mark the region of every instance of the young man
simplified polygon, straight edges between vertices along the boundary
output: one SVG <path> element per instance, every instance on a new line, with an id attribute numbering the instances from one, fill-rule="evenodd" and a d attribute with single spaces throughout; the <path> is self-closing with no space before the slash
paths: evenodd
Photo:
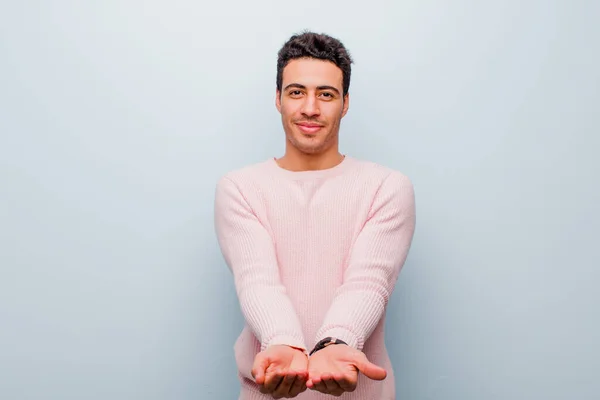
<path id="1" fill-rule="evenodd" d="M 281 115 L 286 141 L 285 154 L 226 174 L 217 184 L 215 204 L 215 225 L 220 248 L 233 276 L 241 308 L 246 324 L 234 347 L 241 383 L 241 400 L 263 400 L 275 398 L 324 399 L 344 394 L 345 399 L 376 400 L 394 400 L 395 394 L 393 370 L 384 342 L 384 326 L 386 306 L 409 250 L 415 227 L 415 208 L 413 186 L 404 174 L 382 166 L 342 155 L 338 148 L 339 123 L 348 111 L 351 58 L 341 42 L 327 35 L 305 33 L 291 37 L 278 53 L 276 106 Z"/>

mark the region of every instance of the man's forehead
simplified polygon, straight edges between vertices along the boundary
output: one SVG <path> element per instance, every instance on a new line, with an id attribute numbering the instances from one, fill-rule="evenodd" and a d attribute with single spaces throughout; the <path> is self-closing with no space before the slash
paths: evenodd
<path id="1" fill-rule="evenodd" d="M 294 59 L 288 63 L 284 69 L 282 78 L 283 87 L 291 83 L 297 83 L 307 87 L 314 87 L 328 85 L 337 87 L 341 90 L 343 78 L 342 70 L 332 62 L 326 60 L 322 60 L 311 58 Z"/>

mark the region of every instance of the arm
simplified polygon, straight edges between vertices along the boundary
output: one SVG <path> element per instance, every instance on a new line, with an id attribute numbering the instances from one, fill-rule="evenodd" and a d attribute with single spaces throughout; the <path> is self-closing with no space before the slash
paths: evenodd
<path id="1" fill-rule="evenodd" d="M 415 211 L 414 190 L 410 181 L 403 175 L 393 172 L 384 180 L 375 197 L 367 221 L 358 236 L 351 251 L 343 283 L 339 288 L 321 327 L 318 331 L 316 341 L 331 336 L 343 340 L 351 347 L 362 350 L 364 344 L 382 317 L 397 280 L 400 271 L 407 257 L 415 229 Z"/>
<path id="2" fill-rule="evenodd" d="M 217 185 L 215 199 L 215 226 L 218 242 L 225 260 L 232 273 L 242 313 L 250 328 L 261 344 L 261 351 L 272 345 L 283 344 L 306 350 L 299 320 L 284 287 L 280 282 L 277 259 L 272 239 L 260 222 L 234 182 L 227 178 L 222 178 Z"/>

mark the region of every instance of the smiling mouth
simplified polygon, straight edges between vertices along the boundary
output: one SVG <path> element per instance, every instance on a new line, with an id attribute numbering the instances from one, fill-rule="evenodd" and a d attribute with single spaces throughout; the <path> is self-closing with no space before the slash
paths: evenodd
<path id="1" fill-rule="evenodd" d="M 307 134 L 313 134 L 319 131 L 323 126 L 318 124 L 304 123 L 297 123 L 296 125 L 298 126 L 301 131 Z"/>

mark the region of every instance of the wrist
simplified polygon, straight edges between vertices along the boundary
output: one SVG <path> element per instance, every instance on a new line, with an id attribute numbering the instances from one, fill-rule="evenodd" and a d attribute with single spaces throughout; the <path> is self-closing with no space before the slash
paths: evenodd
<path id="1" fill-rule="evenodd" d="M 332 345 L 338 345 L 340 344 L 347 345 L 347 343 L 340 339 L 339 339 L 332 337 L 326 337 L 318 342 L 310 352 L 309 355 L 312 355 L 320 350 Z"/>
<path id="2" fill-rule="evenodd" d="M 261 351 L 265 350 L 269 347 L 277 345 L 282 345 L 302 350 L 303 351 L 307 351 L 308 349 L 303 340 L 301 336 L 296 336 L 285 334 L 278 334 L 271 337 L 261 343 Z"/>
<path id="3" fill-rule="evenodd" d="M 304 348 L 286 344 L 275 344 L 267 347 L 265 350 L 267 350 L 275 348 L 288 348 L 299 352 L 307 356 L 308 356 L 308 350 Z"/>
<path id="4" fill-rule="evenodd" d="M 319 339 L 324 338 L 331 337 L 339 339 L 343 341 L 350 347 L 358 350 L 362 350 L 364 343 L 363 338 L 354 331 L 349 328 L 351 327 L 333 326 L 329 324 L 323 326 L 316 334 L 315 339 Z"/>
<path id="5" fill-rule="evenodd" d="M 292 346 L 287 346 L 302 353 L 307 356 L 308 356 L 308 353 L 306 349 L 298 347 Z"/>

